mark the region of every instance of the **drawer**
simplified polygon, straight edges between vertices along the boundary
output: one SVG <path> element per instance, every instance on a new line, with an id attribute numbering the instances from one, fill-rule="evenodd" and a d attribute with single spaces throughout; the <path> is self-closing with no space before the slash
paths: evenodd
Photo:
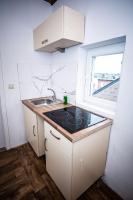
<path id="1" fill-rule="evenodd" d="M 62 151 L 62 149 L 64 153 L 68 155 L 68 154 L 71 155 L 72 151 L 72 143 L 64 136 L 53 127 L 46 122 L 45 123 L 45 136 L 48 141 L 46 142 L 48 143 L 52 143 L 56 146 L 57 144 L 58 148 L 59 149 Z M 65 151 L 63 150 L 64 148 L 65 146 Z"/>

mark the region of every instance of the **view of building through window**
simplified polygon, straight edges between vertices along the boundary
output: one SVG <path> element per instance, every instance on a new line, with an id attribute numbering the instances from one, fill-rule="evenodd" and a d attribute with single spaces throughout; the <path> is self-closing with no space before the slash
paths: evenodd
<path id="1" fill-rule="evenodd" d="M 122 63 L 123 53 L 118 53 L 120 54 L 105 55 L 101 56 L 97 56 L 93 57 L 93 59 L 92 64 L 93 62 L 92 77 L 91 84 L 90 95 L 93 96 L 100 98 L 105 99 L 112 101 L 116 101 L 117 99 L 118 90 L 119 86 L 120 75 Z"/>

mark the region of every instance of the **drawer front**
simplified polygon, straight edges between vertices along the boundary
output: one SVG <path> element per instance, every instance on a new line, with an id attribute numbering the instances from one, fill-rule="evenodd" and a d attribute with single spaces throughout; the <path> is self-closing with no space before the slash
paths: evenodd
<path id="1" fill-rule="evenodd" d="M 57 145 L 60 150 L 64 149 L 65 146 L 66 150 L 65 152 L 64 150 L 64 153 L 69 155 L 70 156 L 72 152 L 71 153 L 72 143 L 65 137 L 53 127 L 46 122 L 45 123 L 45 137 L 49 140 L 55 144 L 53 145 Z"/>

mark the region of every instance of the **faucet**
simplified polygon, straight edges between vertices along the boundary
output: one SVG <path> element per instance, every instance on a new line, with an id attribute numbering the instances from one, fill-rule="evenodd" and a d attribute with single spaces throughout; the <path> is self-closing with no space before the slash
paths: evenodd
<path id="1" fill-rule="evenodd" d="M 56 95 L 55 91 L 51 88 L 48 88 L 49 91 L 50 89 L 53 93 L 53 97 L 52 95 L 54 101 L 56 101 Z"/>

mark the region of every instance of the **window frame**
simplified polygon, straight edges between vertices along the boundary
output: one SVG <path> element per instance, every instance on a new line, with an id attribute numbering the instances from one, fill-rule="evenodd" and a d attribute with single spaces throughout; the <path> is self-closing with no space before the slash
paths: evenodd
<path id="1" fill-rule="evenodd" d="M 113 111 L 115 111 L 117 101 L 115 102 L 105 99 L 103 99 L 96 97 L 90 95 L 90 91 L 91 87 L 92 76 L 94 64 L 94 57 L 98 56 L 111 55 L 116 54 L 123 53 L 123 57 L 124 56 L 124 52 L 125 42 L 123 42 L 121 43 L 113 44 L 100 47 L 96 47 L 92 49 L 89 49 L 87 53 L 87 60 L 85 70 L 84 69 L 83 82 L 84 86 L 82 87 L 84 88 L 82 100 L 83 100 L 83 103 L 88 104 L 90 104 L 94 106 L 101 107 L 101 108 Z M 122 74 L 122 67 L 121 69 L 120 78 Z M 118 96 L 119 94 L 119 89 L 118 91 Z M 123 60 L 122 58 L 122 62 L 123 64 Z M 89 88 L 88 87 L 89 84 Z M 89 93 L 88 91 L 89 90 Z"/>

